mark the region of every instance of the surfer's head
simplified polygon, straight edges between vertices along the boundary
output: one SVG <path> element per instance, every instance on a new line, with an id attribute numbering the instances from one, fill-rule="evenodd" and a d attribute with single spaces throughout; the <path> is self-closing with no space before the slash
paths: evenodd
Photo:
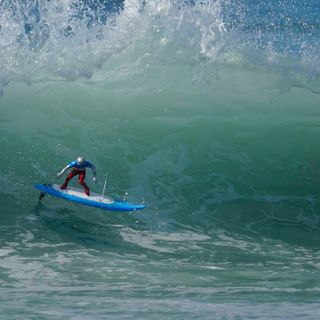
<path id="1" fill-rule="evenodd" d="M 79 165 L 84 164 L 85 160 L 84 157 L 80 156 L 77 158 L 77 162 Z"/>

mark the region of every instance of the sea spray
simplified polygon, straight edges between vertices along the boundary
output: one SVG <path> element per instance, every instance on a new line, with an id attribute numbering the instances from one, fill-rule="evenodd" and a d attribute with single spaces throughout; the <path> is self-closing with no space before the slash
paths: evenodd
<path id="1" fill-rule="evenodd" d="M 1 5 L 0 27 L 1 39 L 1 91 L 11 80 L 29 82 L 39 79 L 60 79 L 75 80 L 79 78 L 91 78 L 111 56 L 129 48 L 136 51 L 139 56 L 130 63 L 135 63 L 146 54 L 167 64 L 183 62 L 194 65 L 198 60 L 208 70 L 218 61 L 225 63 L 239 63 L 270 67 L 285 73 L 300 74 L 306 79 L 305 83 L 316 80 L 319 74 L 318 65 L 318 54 L 319 42 L 316 37 L 316 21 L 304 21 L 306 13 L 296 21 L 292 19 L 294 8 L 300 6 L 296 3 L 284 8 L 275 17 L 279 20 L 271 21 L 270 11 L 266 8 L 252 6 L 254 15 L 258 17 L 255 22 L 251 20 L 244 1 L 234 2 L 230 1 L 222 2 L 209 0 L 191 2 L 183 1 L 174 2 L 166 0 L 158 1 L 146 1 L 131 0 L 120 3 L 107 13 L 102 5 L 92 6 L 90 2 L 70 0 L 61 2 L 52 1 L 30 2 L 13 1 L 5 2 Z M 286 41 L 288 31 L 291 39 Z M 291 46 L 295 37 L 295 48 Z"/>

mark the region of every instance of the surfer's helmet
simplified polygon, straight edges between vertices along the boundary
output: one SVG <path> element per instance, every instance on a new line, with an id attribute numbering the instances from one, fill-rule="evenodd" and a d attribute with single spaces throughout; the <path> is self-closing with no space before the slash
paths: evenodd
<path id="1" fill-rule="evenodd" d="M 84 157 L 80 156 L 77 158 L 77 163 L 80 165 L 84 163 L 85 161 Z"/>

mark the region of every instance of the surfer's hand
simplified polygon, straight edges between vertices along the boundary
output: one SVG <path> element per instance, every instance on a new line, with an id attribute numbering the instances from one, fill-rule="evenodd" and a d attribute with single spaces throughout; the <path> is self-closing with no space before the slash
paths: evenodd
<path id="1" fill-rule="evenodd" d="M 93 183 L 96 183 L 97 180 L 96 177 L 93 177 L 92 180 Z"/>
<path id="2" fill-rule="evenodd" d="M 58 174 L 57 172 L 57 177 L 59 178 L 62 174 L 60 171 Z"/>

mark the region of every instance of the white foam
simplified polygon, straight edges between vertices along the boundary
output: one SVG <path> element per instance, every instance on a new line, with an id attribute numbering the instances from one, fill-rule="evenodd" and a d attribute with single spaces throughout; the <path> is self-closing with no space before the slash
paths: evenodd
<path id="1" fill-rule="evenodd" d="M 194 6 L 185 6 L 184 8 L 167 0 L 154 1 L 130 0 L 125 1 L 123 9 L 120 13 L 108 18 L 106 25 L 97 21 L 90 23 L 95 13 L 87 9 L 86 14 L 81 19 L 77 17 L 77 0 L 68 0 L 61 2 L 50 1 L 33 3 L 21 3 L 19 10 L 13 6 L 2 5 L 0 16 L 0 48 L 1 52 L 0 65 L 2 71 L 0 79 L 0 90 L 12 80 L 27 82 L 51 78 L 62 77 L 69 80 L 92 77 L 94 71 L 102 65 L 111 55 L 120 51 L 134 43 L 144 42 L 164 46 L 177 39 L 189 36 L 194 37 L 193 41 L 183 42 L 189 46 L 191 42 L 202 55 L 213 56 L 219 51 L 221 36 L 224 30 L 218 2 L 214 1 L 199 2 Z M 19 15 L 19 11 L 28 13 L 28 16 Z"/>
<path id="2" fill-rule="evenodd" d="M 195 249 L 199 248 L 193 243 L 210 240 L 210 237 L 205 235 L 187 231 L 185 232 L 157 232 L 139 231 L 128 228 L 123 228 L 120 232 L 121 236 L 125 241 L 130 242 L 145 248 L 160 252 L 173 252 L 178 251 L 185 250 L 185 247 L 178 246 L 174 246 L 173 243 L 178 243 L 182 242 L 184 244 L 190 249 L 191 246 L 194 250 Z"/>

